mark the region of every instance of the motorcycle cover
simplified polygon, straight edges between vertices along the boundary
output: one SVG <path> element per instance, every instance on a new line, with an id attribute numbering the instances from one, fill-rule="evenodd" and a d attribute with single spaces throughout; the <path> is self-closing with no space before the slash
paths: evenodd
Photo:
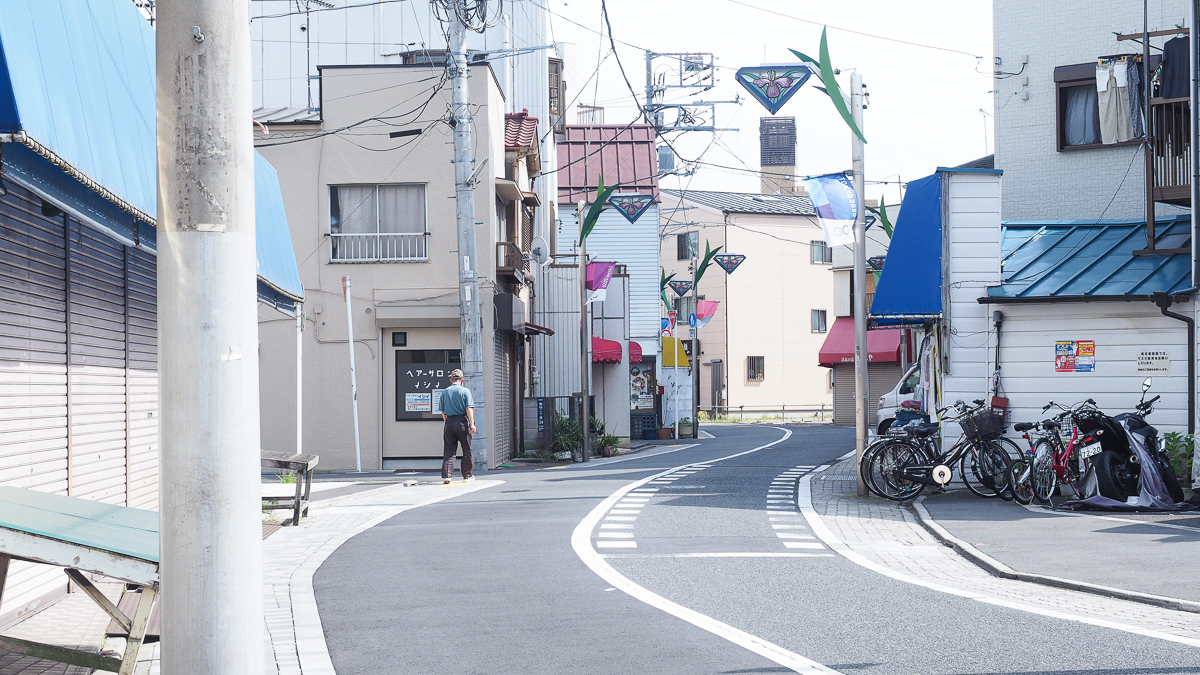
<path id="1" fill-rule="evenodd" d="M 1083 479 L 1084 494 L 1089 496 L 1083 499 L 1068 501 L 1059 507 L 1070 510 L 1147 511 L 1167 511 L 1196 509 L 1196 505 L 1188 502 L 1174 502 L 1163 480 L 1157 463 L 1145 447 L 1145 438 L 1139 434 L 1130 431 L 1126 420 L 1122 425 L 1131 450 L 1137 458 L 1141 469 L 1139 476 L 1139 494 L 1136 499 L 1129 502 L 1121 502 L 1099 495 L 1098 487 L 1094 474 L 1094 466 L 1089 468 Z"/>

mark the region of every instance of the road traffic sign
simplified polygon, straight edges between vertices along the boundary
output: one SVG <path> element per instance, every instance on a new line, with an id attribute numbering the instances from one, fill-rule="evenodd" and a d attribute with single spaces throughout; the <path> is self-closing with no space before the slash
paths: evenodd
<path id="1" fill-rule="evenodd" d="M 688 325 L 693 328 L 695 328 L 697 324 L 697 318 L 695 312 L 689 314 L 688 321 Z"/>

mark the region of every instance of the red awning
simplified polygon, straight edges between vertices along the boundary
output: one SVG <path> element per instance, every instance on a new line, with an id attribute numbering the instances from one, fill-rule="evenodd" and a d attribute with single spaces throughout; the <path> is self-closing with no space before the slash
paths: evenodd
<path id="1" fill-rule="evenodd" d="M 621 343 L 596 337 L 592 337 L 592 342 L 593 362 L 610 363 L 620 363 L 622 359 L 622 348 Z"/>
<path id="2" fill-rule="evenodd" d="M 854 318 L 850 317 L 840 317 L 835 320 L 827 335 L 826 339 L 819 352 L 819 362 L 823 367 L 841 363 L 853 363 L 855 350 Z M 901 330 L 897 329 L 867 331 L 868 362 L 891 363 L 900 361 L 899 355 Z"/>
<path id="3" fill-rule="evenodd" d="M 630 363 L 637 363 L 641 362 L 643 357 L 641 348 L 638 342 L 631 340 L 629 343 L 629 357 Z"/>

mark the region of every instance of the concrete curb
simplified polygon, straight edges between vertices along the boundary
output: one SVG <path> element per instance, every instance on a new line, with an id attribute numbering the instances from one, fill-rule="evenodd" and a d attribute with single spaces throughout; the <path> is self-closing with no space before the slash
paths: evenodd
<path id="1" fill-rule="evenodd" d="M 1200 602 L 1191 601 L 1109 587 L 1067 579 L 1017 571 L 983 553 L 968 543 L 954 536 L 936 521 L 922 504 L 926 496 L 921 496 L 911 504 L 923 526 L 936 538 L 944 544 L 952 548 L 969 560 L 994 576 L 1007 579 L 1017 580 L 1151 605 L 1184 612 L 1200 613 Z"/>

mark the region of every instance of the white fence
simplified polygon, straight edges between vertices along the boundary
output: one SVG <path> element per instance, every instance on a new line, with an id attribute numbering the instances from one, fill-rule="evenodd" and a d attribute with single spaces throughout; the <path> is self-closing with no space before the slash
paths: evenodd
<path id="1" fill-rule="evenodd" d="M 330 262 L 389 262 L 428 261 L 427 233 L 332 233 L 330 237 Z"/>

